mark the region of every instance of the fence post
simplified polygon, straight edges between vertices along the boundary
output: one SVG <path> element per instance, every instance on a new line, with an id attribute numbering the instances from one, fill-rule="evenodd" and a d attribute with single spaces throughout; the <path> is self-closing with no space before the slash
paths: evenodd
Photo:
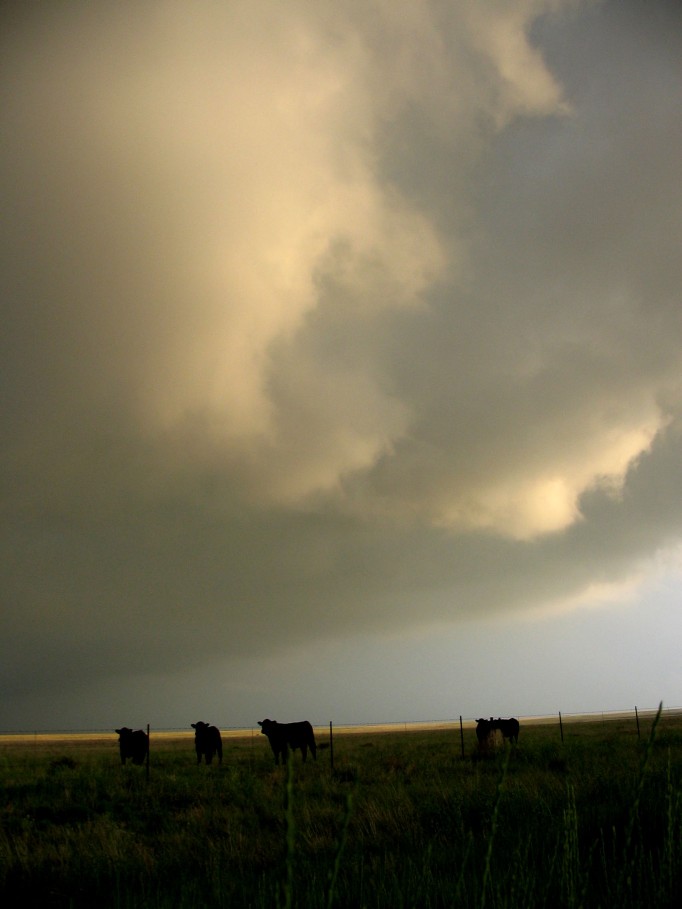
<path id="1" fill-rule="evenodd" d="M 148 783 L 150 776 L 150 726 L 151 725 L 147 724 L 147 740 L 148 744 L 146 758 L 146 780 Z"/>
<path id="2" fill-rule="evenodd" d="M 332 772 L 334 769 L 334 762 L 333 739 L 333 726 L 332 721 L 329 722 L 330 738 L 330 765 Z"/>
<path id="3" fill-rule="evenodd" d="M 459 718 L 460 728 L 461 750 L 462 759 L 464 759 L 464 743 L 463 728 L 462 717 L 461 714 Z"/>
<path id="4" fill-rule="evenodd" d="M 562 744 L 564 741 L 563 726 L 561 713 L 559 710 L 559 716 L 560 732 Z"/>
<path id="5" fill-rule="evenodd" d="M 641 739 L 640 730 L 640 726 L 639 722 L 637 706 L 635 706 L 635 715 L 636 719 L 637 731 L 638 739 Z"/>

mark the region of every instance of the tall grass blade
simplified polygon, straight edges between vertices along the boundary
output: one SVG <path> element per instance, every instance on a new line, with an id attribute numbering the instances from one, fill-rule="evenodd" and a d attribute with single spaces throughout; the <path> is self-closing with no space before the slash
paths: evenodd
<path id="1" fill-rule="evenodd" d="M 480 909 L 485 909 L 487 895 L 491 879 L 491 864 L 495 837 L 497 829 L 499 808 L 503 788 L 507 775 L 511 753 L 511 748 L 507 748 L 505 758 L 497 784 L 491 822 L 491 826 L 488 839 L 486 853 L 481 895 Z"/>
<path id="2" fill-rule="evenodd" d="M 648 767 L 652 756 L 657 727 L 660 720 L 663 704 L 661 700 L 653 722 L 645 749 L 645 753 L 640 766 L 634 798 L 630 806 L 624 841 L 620 866 L 621 870 L 617 885 L 618 901 L 622 904 L 626 891 L 630 889 L 632 884 L 632 877 L 631 868 L 638 865 L 632 854 L 632 844 L 634 836 L 635 827 L 639 819 L 639 809 Z"/>
<path id="3" fill-rule="evenodd" d="M 345 816 L 333 867 L 330 877 L 327 900 L 327 909 L 332 909 L 335 898 L 336 885 L 341 866 L 341 859 L 347 842 L 349 825 L 352 811 L 353 797 L 352 791 L 347 795 Z"/>
<path id="4" fill-rule="evenodd" d="M 294 812 L 294 766 L 293 753 L 290 752 L 286 761 L 286 792 L 285 815 L 286 841 L 286 858 L 285 863 L 286 873 L 284 885 L 284 896 L 283 909 L 290 909 L 293 905 L 295 848 L 296 830 Z"/>

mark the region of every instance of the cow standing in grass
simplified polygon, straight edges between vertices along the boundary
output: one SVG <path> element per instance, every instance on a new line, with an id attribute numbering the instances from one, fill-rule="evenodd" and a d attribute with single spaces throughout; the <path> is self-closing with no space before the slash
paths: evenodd
<path id="1" fill-rule="evenodd" d="M 489 720 L 481 718 L 477 719 L 476 734 L 479 748 L 487 748 L 490 744 L 491 738 L 494 734 L 494 722 L 491 716 Z"/>
<path id="2" fill-rule="evenodd" d="M 268 719 L 258 722 L 263 734 L 268 737 L 275 759 L 275 763 L 279 764 L 280 755 L 284 764 L 287 760 L 289 747 L 293 750 L 300 749 L 302 753 L 302 760 L 305 764 L 308 748 L 316 761 L 316 744 L 312 725 L 307 721 L 291 723 L 280 723 Z"/>
<path id="3" fill-rule="evenodd" d="M 142 765 L 147 757 L 149 749 L 149 739 L 147 734 L 142 730 L 138 730 L 134 731 L 127 727 L 114 730 L 119 736 L 119 747 L 121 762 L 124 766 L 128 758 L 132 759 L 132 762 L 137 765 Z"/>
<path id="4" fill-rule="evenodd" d="M 211 765 L 214 755 L 217 755 L 219 764 L 222 764 L 222 740 L 220 730 L 216 727 L 201 721 L 190 724 L 195 730 L 195 746 L 197 758 L 197 765 L 201 762 L 203 756 L 207 765 Z"/>
<path id="5" fill-rule="evenodd" d="M 497 718 L 496 720 L 492 721 L 494 729 L 500 731 L 505 741 L 509 740 L 513 743 L 518 743 L 518 739 L 520 724 L 516 718 L 503 719 Z"/>

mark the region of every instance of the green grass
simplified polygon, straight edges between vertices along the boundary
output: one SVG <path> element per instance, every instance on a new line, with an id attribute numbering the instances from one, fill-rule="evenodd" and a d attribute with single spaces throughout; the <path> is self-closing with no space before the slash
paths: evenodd
<path id="1" fill-rule="evenodd" d="M 191 740 L 153 740 L 149 782 L 144 768 L 119 765 L 115 735 L 110 743 L 45 745 L 0 743 L 0 893 L 13 905 L 34 900 L 44 906 L 169 907 L 365 907 L 393 909 L 400 907 L 608 907 L 677 906 L 682 898 L 682 720 L 664 716 L 651 736 L 652 722 L 643 723 L 641 741 L 632 721 L 564 725 L 564 743 L 556 726 L 522 726 L 519 746 L 478 755 L 473 730 L 466 733 L 464 759 L 460 750 L 459 730 L 335 735 L 335 774 L 330 771 L 328 750 L 303 766 L 298 752 L 288 768 L 275 766 L 265 737 L 226 740 L 223 766 L 196 766 Z"/>

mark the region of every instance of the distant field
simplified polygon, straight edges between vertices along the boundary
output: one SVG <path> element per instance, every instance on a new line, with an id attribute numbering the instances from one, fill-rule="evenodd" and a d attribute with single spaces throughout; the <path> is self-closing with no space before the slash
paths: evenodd
<path id="1" fill-rule="evenodd" d="M 409 732 L 459 729 L 459 718 L 445 720 L 390 723 L 334 724 L 333 728 L 336 734 L 361 734 L 405 731 Z M 79 740 L 97 742 L 111 741 L 118 739 L 114 732 L 100 730 L 93 732 L 42 732 L 0 733 L 0 745 L 13 743 L 24 744 L 34 742 L 66 742 Z M 563 715 L 563 724 L 621 721 L 635 721 L 635 711 L 613 711 Z M 157 730 L 152 727 L 151 731 L 155 739 L 192 740 L 194 735 L 193 730 L 163 729 Z M 524 726 L 559 724 L 559 713 L 555 715 L 517 716 Z M 255 723 L 253 727 L 229 728 L 221 727 L 222 738 L 247 738 L 261 731 Z M 682 707 L 665 708 L 662 714 L 663 722 L 667 719 L 682 718 Z M 640 721 L 652 720 L 657 712 L 656 708 L 643 708 L 638 711 Z M 476 719 L 462 719 L 462 727 L 466 730 L 475 729 Z M 316 735 L 328 735 L 329 723 L 315 726 Z"/>
<path id="2" fill-rule="evenodd" d="M 0 736 L 0 893 L 8 906 L 36 903 L 56 907 L 302 907 L 378 907 L 478 907 L 608 907 L 677 906 L 682 898 L 682 718 L 675 712 L 656 718 L 640 714 L 640 736 L 633 715 L 588 722 L 565 721 L 563 743 L 556 717 L 549 723 L 523 722 L 518 746 L 479 748 L 470 722 L 464 730 L 464 755 L 458 725 L 334 728 L 334 768 L 329 747 L 303 765 L 298 752 L 288 767 L 276 767 L 266 738 L 252 730 L 228 732 L 222 766 L 196 766 L 191 732 L 153 733 L 149 780 L 144 767 L 120 766 L 115 734 Z M 318 728 L 318 743 L 328 745 L 329 727 Z"/>

